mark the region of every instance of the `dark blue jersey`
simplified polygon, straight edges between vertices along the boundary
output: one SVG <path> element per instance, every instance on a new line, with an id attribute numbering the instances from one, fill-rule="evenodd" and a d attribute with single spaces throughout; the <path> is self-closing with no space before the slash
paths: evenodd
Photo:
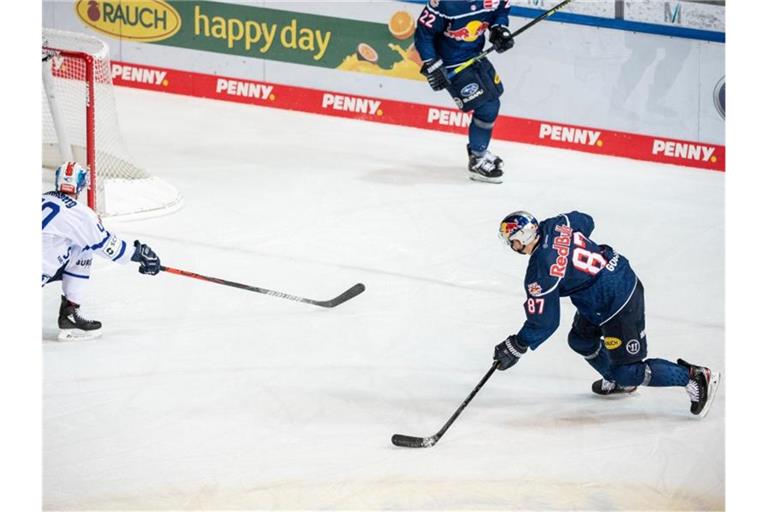
<path id="1" fill-rule="evenodd" d="M 508 16 L 511 0 L 428 0 L 427 4 L 420 15 L 414 38 L 416 48 L 423 61 L 442 58 L 446 65 L 459 64 L 477 55 L 483 50 L 485 43 L 485 33 L 494 25 L 508 25 Z"/>
<path id="2" fill-rule="evenodd" d="M 560 318 L 560 297 L 570 297 L 572 302 L 584 319 L 598 326 L 604 324 L 619 312 L 628 301 L 637 284 L 637 278 L 627 259 L 617 253 L 609 246 L 597 244 L 589 238 L 594 228 L 593 218 L 586 214 L 574 211 L 542 221 L 539 226 L 539 242 L 530 257 L 525 279 L 527 299 L 525 305 L 527 320 L 518 334 L 520 342 L 535 349 L 556 331 Z"/>

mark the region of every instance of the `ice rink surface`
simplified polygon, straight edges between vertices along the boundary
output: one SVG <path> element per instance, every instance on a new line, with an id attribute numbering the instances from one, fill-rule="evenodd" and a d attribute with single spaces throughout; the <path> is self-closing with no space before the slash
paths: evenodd
<path id="1" fill-rule="evenodd" d="M 104 322 L 104 337 L 91 342 L 55 343 L 60 285 L 43 288 L 44 412 L 43 481 L 44 507 L 51 510 L 175 509 L 456 510 L 712 510 L 724 508 L 724 454 L 725 374 L 710 414 L 703 420 L 690 415 L 688 397 L 681 388 L 646 388 L 620 399 L 600 399 L 588 389 L 597 375 L 566 343 L 574 308 L 565 300 L 558 333 L 509 371 L 496 373 L 436 447 L 416 451 L 390 445 L 392 433 L 429 436 L 440 428 L 491 365 L 493 346 L 522 326 L 526 259 L 505 248 L 495 235 L 500 218 L 516 209 L 528 209 L 540 219 L 576 209 L 592 214 L 597 224 L 592 239 L 610 244 L 627 257 L 645 285 L 649 357 L 678 358 L 724 370 L 724 176 L 719 173 L 508 143 L 494 143 L 492 149 L 506 159 L 506 182 L 498 185 L 468 181 L 463 136 L 118 88 L 120 125 L 132 155 L 154 174 L 174 184 L 184 196 L 186 206 L 172 215 L 136 222 L 105 221 L 106 226 L 124 237 L 149 243 L 165 265 L 317 299 L 333 297 L 356 282 L 365 282 L 368 291 L 335 309 L 324 309 L 163 273 L 154 277 L 137 274 L 135 264 L 125 267 L 97 261 L 86 315 Z"/>

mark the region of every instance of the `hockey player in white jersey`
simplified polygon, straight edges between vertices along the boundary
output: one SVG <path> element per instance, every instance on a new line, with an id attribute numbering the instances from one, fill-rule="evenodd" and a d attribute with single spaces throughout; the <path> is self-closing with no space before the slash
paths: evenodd
<path id="1" fill-rule="evenodd" d="M 55 190 L 42 194 L 42 286 L 61 279 L 63 292 L 58 318 L 59 340 L 91 339 L 101 335 L 101 322 L 87 319 L 81 315 L 79 309 L 84 299 L 90 275 L 92 259 L 94 254 L 124 265 L 130 261 L 139 262 L 139 273 L 153 275 L 160 271 L 160 259 L 147 245 L 136 240 L 131 245 L 105 228 L 97 214 L 86 205 L 77 201 L 78 194 L 89 187 L 89 172 L 77 162 L 66 162 L 55 171 Z"/>

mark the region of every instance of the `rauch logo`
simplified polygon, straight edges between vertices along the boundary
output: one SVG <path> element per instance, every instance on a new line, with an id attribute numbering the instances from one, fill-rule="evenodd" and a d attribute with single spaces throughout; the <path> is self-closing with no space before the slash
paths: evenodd
<path id="1" fill-rule="evenodd" d="M 177 33 L 181 27 L 181 19 L 179 14 L 173 7 L 163 0 L 78 0 L 75 6 L 76 13 L 85 24 L 100 32 L 119 39 L 127 39 L 145 42 L 161 41 L 170 37 Z"/>

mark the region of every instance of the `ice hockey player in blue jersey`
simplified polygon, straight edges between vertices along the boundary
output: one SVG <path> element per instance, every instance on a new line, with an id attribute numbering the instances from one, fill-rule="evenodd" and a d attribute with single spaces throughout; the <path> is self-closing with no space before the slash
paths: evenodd
<path id="1" fill-rule="evenodd" d="M 55 171 L 55 190 L 42 194 L 42 285 L 62 280 L 62 294 L 58 320 L 59 331 L 58 339 L 63 341 L 95 338 L 101 334 L 101 322 L 82 317 L 79 309 L 84 297 L 90 275 L 92 260 L 94 254 L 121 264 L 131 261 L 139 263 L 139 273 L 153 275 L 160 271 L 160 260 L 150 248 L 137 240 L 131 245 L 105 229 L 96 213 L 86 205 L 77 201 L 78 194 L 89 187 L 89 172 L 77 162 L 66 162 Z"/>
<path id="2" fill-rule="evenodd" d="M 560 297 L 569 297 L 577 310 L 568 338 L 569 346 L 583 357 L 603 378 L 592 384 L 592 391 L 600 395 L 632 392 L 640 385 L 661 387 L 676 386 L 685 387 L 691 402 L 690 412 L 703 417 L 711 407 L 719 381 L 719 373 L 678 359 L 676 363 L 662 359 L 647 358 L 643 286 L 625 257 L 607 245 L 599 245 L 590 238 L 594 228 L 594 221 L 589 215 L 575 211 L 547 219 L 540 223 L 528 212 L 518 210 L 503 219 L 498 232 L 503 241 L 516 252 L 530 257 L 525 278 L 526 301 L 524 305 L 527 318 L 521 330 L 495 347 L 494 357 L 500 370 L 505 370 L 517 363 L 530 347 L 533 351 L 555 332 L 560 322 Z"/>
<path id="3" fill-rule="evenodd" d="M 469 142 L 467 146 L 470 179 L 501 184 L 503 175 L 503 160 L 488 150 L 494 124 L 498 116 L 501 104 L 499 99 L 504 89 L 500 78 L 487 58 L 482 58 L 449 79 L 448 71 L 483 52 L 487 32 L 491 43 L 499 54 L 512 48 L 515 43 L 507 26 L 510 0 L 428 0 L 420 16 L 414 38 L 415 46 L 423 62 L 421 73 L 426 76 L 430 87 L 436 91 L 447 89 L 459 108 L 466 112 L 473 112 L 472 121 L 469 127 Z"/>

